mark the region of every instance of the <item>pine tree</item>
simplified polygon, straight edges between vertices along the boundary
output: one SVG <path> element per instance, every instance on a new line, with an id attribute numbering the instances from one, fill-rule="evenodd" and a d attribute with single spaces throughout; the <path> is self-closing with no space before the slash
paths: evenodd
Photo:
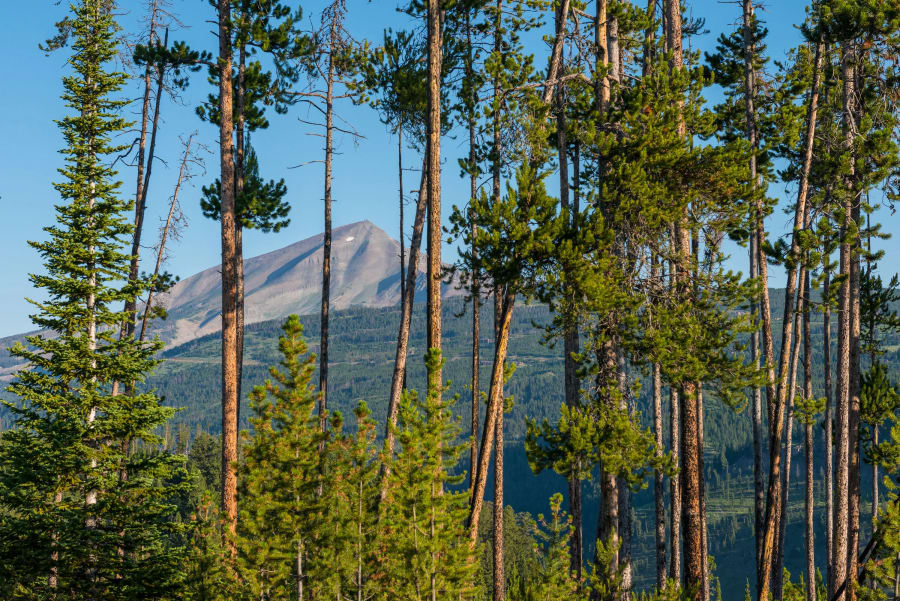
<path id="1" fill-rule="evenodd" d="M 468 491 L 454 489 L 461 481 L 461 477 L 453 475 L 458 467 L 465 445 L 458 442 L 460 428 L 458 420 L 451 418 L 451 405 L 448 399 L 441 399 L 436 390 L 431 390 L 423 400 L 415 391 L 404 391 L 396 427 L 399 447 L 391 461 L 387 493 L 382 516 L 385 565 L 384 590 L 390 599 L 413 600 L 427 599 L 448 601 L 473 594 L 476 548 L 470 544 L 466 528 Z M 431 382 L 441 360 L 439 351 L 431 349 L 426 356 L 426 366 Z"/>
<path id="2" fill-rule="evenodd" d="M 318 492 L 323 483 L 326 455 L 320 452 L 326 441 L 326 436 L 319 428 L 315 411 L 317 396 L 311 384 L 315 361 L 315 355 L 306 356 L 306 344 L 302 337 L 302 326 L 297 316 L 290 316 L 284 324 L 278 350 L 283 356 L 280 367 L 270 367 L 271 380 L 253 389 L 251 400 L 253 434 L 244 433 L 243 460 L 240 465 L 240 518 L 236 541 L 244 584 L 255 598 L 273 599 L 284 598 L 302 599 L 304 586 L 314 590 L 327 590 L 324 575 L 329 571 L 324 567 L 329 547 L 321 538 L 329 525 L 322 519 L 327 510 L 326 498 Z"/>
<path id="3" fill-rule="evenodd" d="M 56 223 L 45 228 L 48 240 L 30 243 L 43 257 L 46 273 L 31 275 L 32 283 L 46 294 L 47 301 L 35 302 L 34 325 L 47 332 L 30 336 L 10 351 L 30 367 L 19 372 L 9 389 L 19 400 L 5 402 L 14 417 L 14 429 L 4 433 L 0 449 L 0 586 L 3 596 L 30 599 L 153 599 L 177 593 L 183 550 L 171 544 L 179 527 L 171 520 L 176 509 L 170 500 L 180 487 L 163 488 L 182 470 L 180 459 L 157 449 L 161 441 L 155 433 L 171 416 L 174 410 L 163 407 L 154 392 L 136 389 L 112 395 L 113 382 L 141 382 L 157 363 L 158 342 L 141 343 L 130 337 L 118 339 L 118 329 L 128 315 L 116 306 L 135 299 L 149 285 L 144 279 L 130 280 L 128 246 L 134 229 L 126 214 L 133 206 L 118 195 L 120 185 L 108 160 L 123 150 L 112 139 L 128 126 L 121 115 L 125 102 L 117 97 L 126 80 L 123 74 L 107 70 L 117 51 L 117 26 L 107 2 L 85 0 L 73 6 L 71 74 L 64 77 L 63 99 L 72 112 L 58 122 L 67 143 L 62 178 L 55 186 L 63 201 L 56 208 Z M 132 445 L 140 445 L 144 450 L 132 453 Z"/>

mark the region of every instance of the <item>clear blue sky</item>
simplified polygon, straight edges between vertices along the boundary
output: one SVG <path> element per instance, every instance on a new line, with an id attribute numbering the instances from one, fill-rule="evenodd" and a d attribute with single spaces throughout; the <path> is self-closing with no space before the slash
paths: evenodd
<path id="1" fill-rule="evenodd" d="M 34 0 L 27 3 L 1 2 L 0 77 L 6 91 L 0 96 L 0 132 L 2 159 L 0 163 L 0 249 L 0 337 L 30 329 L 29 307 L 23 297 L 34 294 L 26 274 L 40 270 L 40 259 L 25 242 L 43 238 L 42 228 L 50 222 L 57 197 L 51 183 L 57 180 L 62 138 L 53 121 L 66 113 L 59 97 L 67 50 L 46 57 L 36 45 L 53 33 L 53 23 L 65 16 L 68 3 L 51 0 Z M 344 105 L 338 111 L 366 137 L 357 143 L 345 136 L 338 136 L 334 172 L 334 225 L 368 219 L 397 237 L 396 141 L 371 109 Z M 321 158 L 322 142 L 314 129 L 297 121 L 315 117 L 299 107 L 284 116 L 271 114 L 271 129 L 253 134 L 264 177 L 285 177 L 292 206 L 291 225 L 277 234 L 246 233 L 245 256 L 255 256 L 323 231 L 322 200 L 323 169 L 320 163 L 290 170 L 290 166 Z M 181 104 L 164 99 L 157 155 L 168 163 L 156 162 L 150 190 L 145 240 L 154 241 L 158 224 L 174 186 L 181 146 L 178 138 L 197 130 L 199 141 L 216 152 L 217 137 L 214 128 L 195 117 L 194 108 L 210 90 L 204 73 L 195 74 Z M 168 269 L 182 278 L 219 263 L 219 226 L 203 217 L 199 209 L 199 186 L 216 178 L 217 160 L 213 153 L 207 155 L 208 174 L 183 191 L 180 199 L 189 223 L 181 241 L 173 246 Z M 402 28 L 407 22 L 396 12 L 397 0 L 350 0 L 347 26 L 356 39 L 380 40 L 385 27 Z M 196 48 L 214 50 L 213 11 L 206 0 L 171 0 L 171 9 L 186 26 L 170 34 L 170 39 L 186 39 Z M 800 38 L 795 26 L 803 20 L 805 1 L 779 0 L 761 10 L 770 30 L 769 51 L 776 60 Z M 693 15 L 705 17 L 710 33 L 693 41 L 697 48 L 711 49 L 719 32 L 733 29 L 740 11 L 737 4 L 715 0 L 694 0 Z M 464 151 L 464 138 L 451 136 L 444 140 L 444 197 L 445 217 L 454 203 L 465 204 L 467 187 L 460 179 L 456 160 Z M 127 32 L 138 32 L 145 2 L 139 0 L 119 0 L 124 14 L 119 20 Z M 323 0 L 302 2 L 306 21 L 317 23 Z M 133 168 L 122 167 L 123 191 L 132 194 L 135 176 Z M 784 231 L 789 219 L 778 210 L 768 225 L 774 231 Z M 414 167 L 419 160 L 413 151 L 407 151 L 407 167 Z M 407 190 L 418 186 L 415 173 L 406 176 Z M 140 93 L 137 81 L 128 91 L 135 98 Z M 745 261 L 735 257 L 735 268 L 743 268 Z M 775 273 L 771 284 L 780 284 Z"/>

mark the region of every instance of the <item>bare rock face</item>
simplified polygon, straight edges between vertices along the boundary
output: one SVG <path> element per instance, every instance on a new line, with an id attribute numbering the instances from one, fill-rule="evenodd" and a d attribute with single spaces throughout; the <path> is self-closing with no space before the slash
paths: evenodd
<path id="1" fill-rule="evenodd" d="M 322 277 L 323 233 L 275 251 L 245 260 L 245 324 L 285 317 L 290 314 L 315 314 L 320 310 Z M 332 235 L 332 254 L 331 309 L 338 310 L 354 306 L 378 307 L 391 306 L 400 303 L 399 243 L 368 220 L 334 228 Z M 220 330 L 221 292 L 220 266 L 215 266 L 180 281 L 160 299 L 168 311 L 168 319 L 155 322 L 151 330 L 172 347 Z M 425 294 L 425 262 L 421 259 L 416 289 L 417 298 Z M 445 295 L 457 293 L 452 286 L 444 286 Z"/>

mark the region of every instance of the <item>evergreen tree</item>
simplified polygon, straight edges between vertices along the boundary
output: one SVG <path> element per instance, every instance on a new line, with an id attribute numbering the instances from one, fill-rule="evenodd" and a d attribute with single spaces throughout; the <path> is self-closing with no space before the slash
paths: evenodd
<path id="1" fill-rule="evenodd" d="M 430 390 L 423 400 L 415 391 L 404 391 L 395 430 L 399 447 L 391 461 L 387 496 L 382 520 L 385 564 L 384 592 L 392 599 L 408 600 L 435 599 L 448 601 L 472 595 L 476 550 L 470 542 L 465 528 L 468 503 L 468 491 L 453 490 L 463 479 L 454 475 L 465 446 L 458 441 L 460 427 L 457 419 L 451 418 L 451 405 L 446 398 L 443 402 L 437 390 Z M 431 349 L 425 359 L 430 381 L 434 381 L 434 374 L 442 360 L 439 351 Z"/>
<path id="2" fill-rule="evenodd" d="M 326 591 L 322 576 L 327 573 L 323 556 L 328 548 L 320 533 L 329 527 L 324 519 L 327 509 L 324 496 L 319 494 L 325 467 L 325 459 L 320 449 L 325 441 L 315 411 L 317 396 L 311 384 L 314 369 L 315 355 L 306 356 L 306 344 L 302 337 L 302 327 L 297 316 L 290 316 L 284 325 L 278 349 L 283 356 L 280 367 L 270 367 L 271 380 L 253 390 L 251 400 L 253 435 L 244 432 L 243 460 L 239 467 L 241 499 L 239 527 L 236 539 L 243 582 L 254 599 L 303 599 L 303 587 Z"/>
<path id="3" fill-rule="evenodd" d="M 155 434 L 174 412 L 162 406 L 155 392 L 135 389 L 112 395 L 113 382 L 142 382 L 155 365 L 159 343 L 117 338 L 118 328 L 128 317 L 120 307 L 147 289 L 148 281 L 130 279 L 128 246 L 134 229 L 128 218 L 131 203 L 118 197 L 120 184 L 108 162 L 122 150 L 112 139 L 128 125 L 121 115 L 125 102 L 118 97 L 126 76 L 107 69 L 117 53 L 117 26 L 107 1 L 84 0 L 73 6 L 71 74 L 64 77 L 63 99 L 72 113 L 58 122 L 67 143 L 61 181 L 54 186 L 64 201 L 56 206 L 56 224 L 46 227 L 47 241 L 30 243 L 43 257 L 46 273 L 31 275 L 32 283 L 47 295 L 47 301 L 35 302 L 34 325 L 44 331 L 11 349 L 11 353 L 30 366 L 19 372 L 9 389 L 19 400 L 4 402 L 14 417 L 14 428 L 3 435 L 0 449 L 0 591 L 5 598 L 40 599 L 159 599 L 177 593 L 183 550 L 172 543 L 179 526 L 171 519 L 176 509 L 171 501 L 181 487 L 171 484 L 182 469 L 181 460 L 158 448 L 162 440 Z"/>

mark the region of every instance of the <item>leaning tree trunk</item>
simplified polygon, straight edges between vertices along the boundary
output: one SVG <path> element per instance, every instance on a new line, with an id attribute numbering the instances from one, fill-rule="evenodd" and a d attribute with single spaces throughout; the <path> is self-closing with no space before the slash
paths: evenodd
<path id="1" fill-rule="evenodd" d="M 478 539 L 479 521 L 483 503 L 490 457 L 496 431 L 496 425 L 504 408 L 503 390 L 505 366 L 508 346 L 510 325 L 515 299 L 515 294 L 506 293 L 503 297 L 500 313 L 498 333 L 495 339 L 494 357 L 488 399 L 488 403 L 478 456 L 478 468 L 475 475 L 475 483 L 471 497 L 468 521 L 470 542 L 474 545 Z"/>
<path id="2" fill-rule="evenodd" d="M 783 479 L 777 525 L 778 533 L 775 556 L 776 563 L 773 574 L 775 595 L 777 599 L 783 599 L 783 578 L 786 532 L 788 517 L 790 476 L 793 446 L 793 427 L 796 384 L 800 350 L 801 337 L 800 333 L 802 312 L 805 301 L 803 297 L 802 288 L 806 275 L 806 266 L 801 264 L 795 311 L 795 335 L 791 352 L 789 381 L 790 385 L 786 410 L 785 443 L 785 451 Z"/>
<path id="3" fill-rule="evenodd" d="M 408 264 L 405 275 L 404 295 L 401 299 L 401 317 L 396 349 L 394 369 L 392 376 L 391 389 L 385 426 L 384 451 L 385 457 L 392 458 L 395 440 L 394 428 L 405 379 L 412 311 L 415 293 L 421 244 L 423 234 L 427 202 L 427 165 L 423 163 L 412 236 L 410 243 Z M 388 462 L 383 462 L 381 468 L 381 487 L 380 500 L 384 501 L 387 494 L 387 484 Z"/>
<path id="4" fill-rule="evenodd" d="M 138 279 L 142 231 L 146 205 L 146 198 L 145 189 L 150 181 L 146 178 L 147 162 L 152 163 L 153 153 L 152 143 L 148 162 L 146 151 L 148 127 L 150 123 L 149 111 L 152 90 L 151 75 L 152 70 L 151 61 L 147 61 L 144 74 L 144 90 L 141 117 L 141 127 L 138 146 L 134 226 L 129 273 L 129 280 L 133 282 Z M 127 321 L 124 325 L 124 336 L 133 336 L 135 329 L 135 315 L 137 299 L 128 299 L 125 304 L 125 312 Z M 157 87 L 151 139 L 155 141 L 155 137 L 162 91 L 162 65 L 157 65 Z M 151 9 L 150 23 L 148 39 L 148 46 L 153 47 L 156 27 L 157 9 L 155 4 Z"/>
<path id="5" fill-rule="evenodd" d="M 234 536 L 237 520 L 236 489 L 237 431 L 237 324 L 235 259 L 236 255 L 235 226 L 235 194 L 233 146 L 232 98 L 231 3 L 227 0 L 218 0 L 219 78 L 220 150 L 222 278 L 222 478 L 222 509 L 229 530 Z M 233 556 L 236 552 L 232 536 L 227 538 L 230 551 Z"/>
<path id="6" fill-rule="evenodd" d="M 190 151 L 193 135 L 190 135 L 185 145 L 185 151 L 177 179 L 166 220 L 162 228 L 155 266 L 151 282 L 156 281 L 160 274 L 165 253 L 165 249 L 169 233 L 174 225 L 175 211 L 178 204 L 178 198 L 181 186 L 187 175 L 187 167 L 190 156 Z M 153 305 L 153 288 L 151 288 L 145 303 L 138 340 L 143 342 L 146 336 L 150 313 Z"/>
<path id="7" fill-rule="evenodd" d="M 504 601 L 506 596 L 506 583 L 504 559 L 505 555 L 504 508 L 504 424 L 505 402 L 503 398 L 504 394 L 502 390 L 503 382 L 501 378 L 500 387 L 500 406 L 497 412 L 495 431 L 494 490 L 493 525 L 493 601 Z M 500 340 L 503 315 L 503 303 L 500 289 L 495 289 L 494 317 L 494 331 L 495 341 Z"/>

